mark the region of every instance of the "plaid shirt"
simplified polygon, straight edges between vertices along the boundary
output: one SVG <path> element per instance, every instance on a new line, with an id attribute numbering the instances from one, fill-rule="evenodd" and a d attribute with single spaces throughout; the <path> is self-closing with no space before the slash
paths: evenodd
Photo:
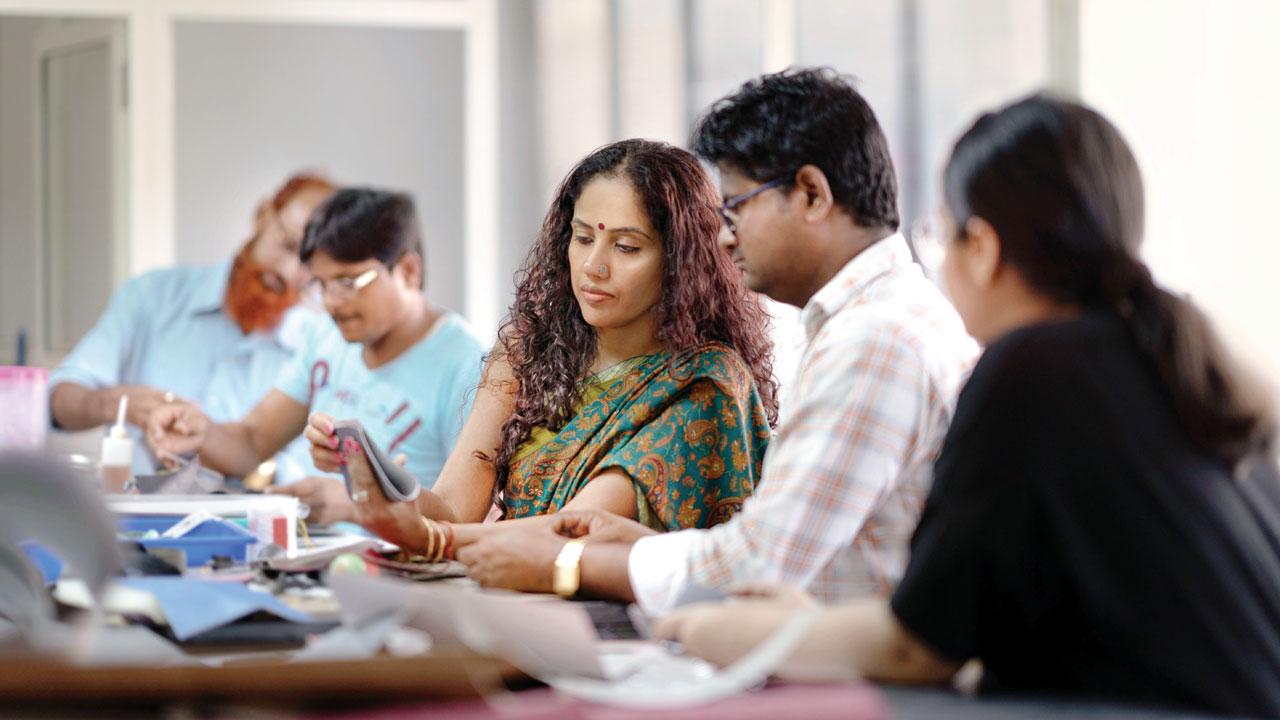
<path id="1" fill-rule="evenodd" d="M 794 386 L 788 390 L 788 416 L 767 450 L 760 486 L 734 519 L 708 530 L 690 530 L 643 538 L 634 545 L 628 565 L 632 587 L 642 608 L 653 614 L 667 613 L 689 585 L 729 590 L 759 583 L 803 587 L 827 603 L 871 592 L 889 592 L 905 570 L 911 537 L 932 478 L 932 464 L 953 413 L 957 391 L 978 353 L 955 310 L 912 261 L 905 241 L 898 234 L 872 245 L 853 259 L 809 301 L 801 314 L 807 341 Z"/>

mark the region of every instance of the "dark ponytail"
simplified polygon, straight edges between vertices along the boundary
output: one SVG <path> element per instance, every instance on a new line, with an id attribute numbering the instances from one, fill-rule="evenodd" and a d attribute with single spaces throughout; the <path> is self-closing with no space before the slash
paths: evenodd
<path id="1" fill-rule="evenodd" d="M 1206 317 L 1193 303 L 1158 286 L 1137 254 L 1143 231 L 1143 187 L 1136 161 L 1117 129 L 1098 113 L 1078 104 L 1036 95 L 981 117 L 957 142 L 945 172 L 945 198 L 959 224 L 976 215 L 994 226 L 1001 239 L 1002 260 L 1017 268 L 1028 284 L 1055 301 L 1111 311 L 1123 318 L 1136 344 L 1147 356 L 1171 398 L 1181 424 L 1196 445 L 1233 466 L 1255 453 L 1271 450 L 1276 426 L 1268 394 L 1238 366 L 1222 345 Z"/>
<path id="2" fill-rule="evenodd" d="M 1225 348 L 1205 315 L 1191 302 L 1151 283 L 1132 292 L 1129 300 L 1132 310 L 1128 320 L 1131 331 L 1141 347 L 1150 353 L 1160 377 L 1171 392 L 1176 412 L 1186 428 L 1198 445 L 1234 465 L 1247 457 L 1271 449 L 1275 431 L 1275 421 L 1267 389 L 1238 366 Z"/>

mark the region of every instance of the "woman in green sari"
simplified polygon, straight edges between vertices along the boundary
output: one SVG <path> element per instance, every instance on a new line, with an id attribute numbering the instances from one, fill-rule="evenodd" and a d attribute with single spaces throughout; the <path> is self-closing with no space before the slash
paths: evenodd
<path id="1" fill-rule="evenodd" d="M 371 482 L 367 461 L 338 451 L 331 418 L 316 415 L 308 430 L 318 468 L 334 471 L 347 462 L 355 483 L 355 513 L 361 524 L 409 551 L 440 557 L 442 545 L 457 546 L 493 528 L 477 524 L 489 516 L 514 521 L 582 507 L 608 510 L 663 530 L 711 526 L 731 517 L 754 488 L 776 413 L 776 385 L 772 377 L 768 317 L 757 298 L 744 288 L 739 271 L 715 243 L 722 226 L 716 189 L 692 154 L 666 144 L 631 139 L 606 146 L 586 157 L 564 180 L 519 276 L 517 292 L 461 435 L 435 486 L 410 503 L 389 502 Z"/>
<path id="2" fill-rule="evenodd" d="M 740 509 L 743 500 L 753 489 L 770 431 L 754 392 L 752 379 L 730 346 L 710 342 L 677 358 L 668 351 L 632 358 L 604 370 L 584 381 L 580 409 L 559 432 L 538 425 L 512 459 L 503 500 L 509 517 L 540 515 L 564 509 L 600 469 L 617 468 L 630 478 L 635 498 L 634 518 L 658 530 L 706 527 L 722 522 Z"/>

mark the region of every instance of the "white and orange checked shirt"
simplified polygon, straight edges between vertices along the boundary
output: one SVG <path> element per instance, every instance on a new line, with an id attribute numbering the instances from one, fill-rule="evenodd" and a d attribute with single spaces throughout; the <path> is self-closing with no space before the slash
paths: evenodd
<path id="1" fill-rule="evenodd" d="M 767 450 L 759 486 L 735 518 L 711 529 L 682 531 L 643 538 L 632 547 L 628 572 L 638 603 L 649 614 L 666 614 L 690 585 L 729 591 L 758 583 L 803 587 L 826 603 L 893 588 L 906 568 L 910 540 L 932 480 L 932 465 L 953 413 L 958 390 L 976 358 L 977 348 L 952 306 L 912 260 L 906 241 L 897 234 L 870 246 L 854 258 L 808 302 L 801 315 L 807 343 L 792 387 L 787 389 L 788 414 Z"/>

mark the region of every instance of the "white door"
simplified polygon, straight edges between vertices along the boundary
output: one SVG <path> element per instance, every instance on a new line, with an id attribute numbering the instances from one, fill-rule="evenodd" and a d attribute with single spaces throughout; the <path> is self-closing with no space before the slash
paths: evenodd
<path id="1" fill-rule="evenodd" d="M 94 324 L 115 289 L 127 276 L 126 120 L 127 106 L 124 23 L 106 20 L 57 21 L 41 30 L 34 43 L 35 58 L 36 200 L 39 313 L 36 363 L 56 363 Z"/>

